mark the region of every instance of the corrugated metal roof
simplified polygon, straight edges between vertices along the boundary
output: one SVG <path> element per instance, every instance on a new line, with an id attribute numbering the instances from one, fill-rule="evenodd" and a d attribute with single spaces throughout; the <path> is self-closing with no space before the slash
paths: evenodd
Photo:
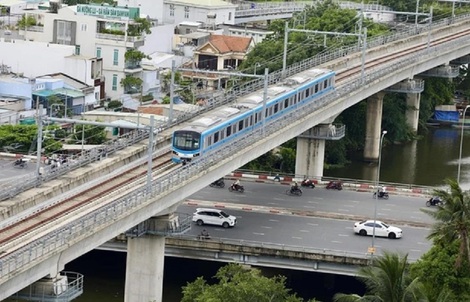
<path id="1" fill-rule="evenodd" d="M 81 97 L 85 96 L 81 91 L 63 88 L 59 88 L 61 89 L 51 90 L 40 90 L 33 92 L 33 95 L 37 96 L 48 97 L 52 95 L 61 94 L 69 96 L 74 98 L 77 97 Z"/>

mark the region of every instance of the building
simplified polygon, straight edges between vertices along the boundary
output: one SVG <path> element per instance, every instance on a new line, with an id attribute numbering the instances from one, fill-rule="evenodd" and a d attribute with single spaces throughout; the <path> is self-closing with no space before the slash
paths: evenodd
<path id="1" fill-rule="evenodd" d="M 127 87 L 120 84 L 122 80 L 130 76 L 138 78 L 142 78 L 143 69 L 139 60 L 126 60 L 126 52 L 137 49 L 144 44 L 144 35 L 140 29 L 140 25 L 137 20 L 140 16 L 140 11 L 138 7 L 122 7 L 92 4 L 80 4 L 78 5 L 58 8 L 56 13 L 52 11 L 42 12 L 43 24 L 43 29 L 32 31 L 29 28 L 25 29 L 25 37 L 30 40 L 66 45 L 73 45 L 75 49 L 74 55 L 85 57 L 94 57 L 103 61 L 100 65 L 103 71 L 89 70 L 95 76 L 94 81 L 104 81 L 105 97 L 115 99 L 119 98 L 122 94 L 130 92 L 131 88 L 133 93 L 138 93 L 141 87 Z M 41 10 L 27 14 L 40 14 Z"/>
<path id="2" fill-rule="evenodd" d="M 197 48 L 194 52 L 194 59 L 193 66 L 199 69 L 202 69 L 216 71 L 229 71 L 237 69 L 251 49 L 254 47 L 253 39 L 251 38 L 229 36 L 213 34 L 209 36 L 209 41 Z M 184 77 L 189 78 L 198 83 L 199 87 L 205 88 L 209 90 L 219 89 L 220 87 L 224 87 L 230 77 L 226 75 L 218 75 L 209 73 L 205 74 L 189 72 L 184 71 L 183 74 Z"/>
<path id="3" fill-rule="evenodd" d="M 235 11 L 238 6 L 221 0 L 164 0 L 163 15 L 163 23 L 178 24 L 185 21 L 191 21 L 204 23 L 208 26 L 215 26 L 222 24 L 234 24 L 235 16 Z M 144 0 L 148 2 L 153 0 Z"/>

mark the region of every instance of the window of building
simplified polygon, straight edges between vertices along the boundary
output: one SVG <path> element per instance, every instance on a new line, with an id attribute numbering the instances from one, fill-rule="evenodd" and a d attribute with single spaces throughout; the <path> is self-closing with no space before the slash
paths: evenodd
<path id="1" fill-rule="evenodd" d="M 96 50 L 96 54 L 97 58 L 101 58 L 101 47 L 97 47 Z"/>
<path id="2" fill-rule="evenodd" d="M 113 74 L 112 83 L 112 89 L 113 91 L 117 91 L 118 76 L 117 74 Z"/>
<path id="3" fill-rule="evenodd" d="M 87 24 L 81 24 L 81 31 L 87 31 Z"/>
<path id="4" fill-rule="evenodd" d="M 75 55 L 80 55 L 80 45 L 75 45 Z"/>
<path id="5" fill-rule="evenodd" d="M 114 66 L 118 65 L 119 61 L 118 58 L 119 60 L 119 50 L 115 49 L 114 48 L 113 59 L 113 65 L 116 65 Z"/>
<path id="6" fill-rule="evenodd" d="M 170 8 L 169 12 L 170 16 L 174 16 L 175 12 L 175 9 L 174 4 L 170 4 Z"/>
<path id="7" fill-rule="evenodd" d="M 185 6 L 184 9 L 184 18 L 188 19 L 189 17 L 190 8 L 187 6 Z"/>
<path id="8" fill-rule="evenodd" d="M 232 18 L 232 12 L 229 12 L 228 19 L 229 20 L 233 19 Z"/>

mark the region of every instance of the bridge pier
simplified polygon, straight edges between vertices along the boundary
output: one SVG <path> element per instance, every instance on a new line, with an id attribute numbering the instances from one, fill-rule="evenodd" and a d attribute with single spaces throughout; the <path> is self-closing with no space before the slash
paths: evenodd
<path id="1" fill-rule="evenodd" d="M 316 177 L 321 178 L 323 175 L 324 162 L 325 146 L 325 140 L 338 140 L 344 137 L 345 133 L 345 125 L 321 124 L 306 131 L 297 137 L 297 144 L 295 174 L 310 177 Z"/>
<path id="2" fill-rule="evenodd" d="M 384 92 L 379 92 L 367 98 L 366 125 L 366 135 L 365 140 L 364 151 L 363 156 L 365 161 L 369 161 L 373 162 L 378 161 L 379 153 L 381 129 L 383 102 Z"/>
<path id="3" fill-rule="evenodd" d="M 418 129 L 419 116 L 420 102 L 420 93 L 407 93 L 406 96 L 406 102 L 407 106 L 406 113 L 406 121 L 407 123 L 411 128 L 414 133 L 416 133 Z"/>
<path id="4" fill-rule="evenodd" d="M 125 302 L 162 302 L 164 267 L 165 237 L 160 231 L 167 232 L 169 224 L 173 228 L 177 228 L 177 220 L 173 214 L 150 218 L 146 227 L 136 227 L 133 231 L 136 236 L 130 236 L 127 241 L 127 257 L 125 287 Z M 149 232 L 149 229 L 153 230 Z"/>
<path id="5" fill-rule="evenodd" d="M 296 157 L 295 174 L 298 175 L 319 177 L 323 177 L 324 156 L 325 146 L 325 140 L 321 139 L 315 139 L 298 136 L 297 139 Z M 315 127 L 306 131 L 311 133 Z"/>

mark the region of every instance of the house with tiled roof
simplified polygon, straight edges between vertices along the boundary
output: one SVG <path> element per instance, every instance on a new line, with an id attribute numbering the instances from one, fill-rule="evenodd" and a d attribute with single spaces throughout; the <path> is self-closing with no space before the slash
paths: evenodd
<path id="1" fill-rule="evenodd" d="M 254 47 L 254 40 L 250 37 L 242 37 L 222 35 L 213 34 L 209 36 L 209 41 L 197 48 L 194 52 L 194 61 L 193 66 L 199 69 L 203 69 L 217 71 L 227 71 L 237 69 L 238 67 L 245 59 L 250 50 Z M 198 82 L 200 87 L 204 87 L 208 89 L 216 89 L 224 86 L 229 77 L 225 75 L 205 74 L 194 74 L 190 72 L 186 72 L 182 75 L 187 78 L 191 78 L 196 82 Z"/>

